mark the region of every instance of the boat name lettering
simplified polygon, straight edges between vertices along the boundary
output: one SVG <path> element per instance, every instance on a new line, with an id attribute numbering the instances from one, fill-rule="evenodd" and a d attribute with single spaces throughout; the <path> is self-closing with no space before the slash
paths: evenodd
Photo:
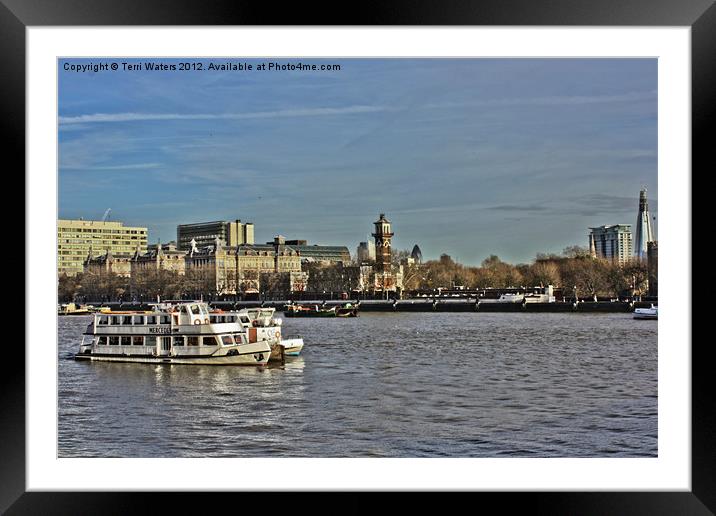
<path id="1" fill-rule="evenodd" d="M 149 328 L 149 333 L 167 334 L 171 333 L 171 328 Z"/>

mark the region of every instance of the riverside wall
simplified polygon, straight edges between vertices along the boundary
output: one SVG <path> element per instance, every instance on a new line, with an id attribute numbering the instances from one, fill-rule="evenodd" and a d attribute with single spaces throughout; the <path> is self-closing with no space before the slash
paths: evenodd
<path id="1" fill-rule="evenodd" d="M 514 312 L 537 313 L 626 313 L 631 312 L 636 308 L 647 308 L 651 306 L 652 302 L 603 302 L 581 301 L 577 303 L 569 302 L 537 303 L 488 302 L 482 301 L 478 302 L 473 299 L 427 299 L 411 300 L 365 300 L 357 301 L 345 300 L 341 301 L 303 300 L 299 303 L 306 305 L 316 304 L 328 307 L 345 304 L 349 302 L 359 306 L 360 312 Z M 234 310 L 253 307 L 271 307 L 281 312 L 289 300 L 282 301 L 218 301 L 209 303 L 212 307 L 224 310 Z M 95 304 L 95 306 L 105 306 L 115 310 L 147 310 L 151 309 L 150 305 L 145 303 L 113 302 L 111 303 Z"/>

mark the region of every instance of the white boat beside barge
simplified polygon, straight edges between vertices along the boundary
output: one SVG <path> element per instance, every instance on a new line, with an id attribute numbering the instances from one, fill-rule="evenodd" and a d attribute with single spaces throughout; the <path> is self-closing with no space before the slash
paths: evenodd
<path id="1" fill-rule="evenodd" d="M 286 356 L 298 356 L 303 348 L 303 339 L 297 336 L 283 339 L 281 332 L 282 320 L 274 318 L 275 308 L 249 308 L 238 311 L 223 312 L 219 311 L 215 313 L 219 316 L 229 317 L 236 316 L 249 333 L 250 338 L 254 331 L 256 332 L 256 339 L 266 341 L 271 345 L 271 360 L 281 360 Z"/>
<path id="2" fill-rule="evenodd" d="M 638 308 L 634 309 L 633 316 L 634 319 L 658 319 L 658 307 L 652 304 L 650 308 Z"/>
<path id="3" fill-rule="evenodd" d="M 270 359 L 282 361 L 288 350 L 304 347 L 302 339 L 281 339 L 281 320 L 273 318 L 274 309 L 244 310 L 236 312 L 211 311 L 207 303 L 191 302 L 156 304 L 151 311 L 132 311 L 96 313 L 84 333 L 80 350 L 74 357 L 79 360 L 179 364 L 234 365 L 266 365 Z"/>

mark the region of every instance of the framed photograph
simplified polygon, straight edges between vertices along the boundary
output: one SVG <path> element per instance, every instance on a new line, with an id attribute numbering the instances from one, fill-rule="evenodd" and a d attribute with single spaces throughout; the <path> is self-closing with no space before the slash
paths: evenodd
<path id="1" fill-rule="evenodd" d="M 174 3 L 171 13 L 153 1 L 134 12 L 124 4 L 0 0 L 0 30 L 6 80 L 3 107 L 7 156 L 15 156 L 26 177 L 25 353 L 4 376 L 1 505 L 10 514 L 132 511 L 159 501 L 155 492 L 203 492 L 183 509 L 205 503 L 206 496 L 333 491 L 372 492 L 460 492 L 494 497 L 507 507 L 526 502 L 540 513 L 711 513 L 715 510 L 713 416 L 703 345 L 691 345 L 691 170 L 714 160 L 706 134 L 713 121 L 716 6 L 711 2 L 578 2 L 558 8 L 521 2 L 463 5 L 394 4 L 358 12 L 349 26 L 324 12 L 274 12 L 268 7 Z M 663 315 L 657 320 L 659 289 Z"/>

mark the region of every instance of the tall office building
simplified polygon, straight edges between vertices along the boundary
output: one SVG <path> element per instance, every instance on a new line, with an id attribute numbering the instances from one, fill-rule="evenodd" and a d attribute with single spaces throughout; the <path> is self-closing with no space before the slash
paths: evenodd
<path id="1" fill-rule="evenodd" d="M 84 262 L 90 254 L 97 256 L 108 253 L 117 258 L 132 256 L 136 251 L 147 252 L 147 227 L 125 227 L 122 222 L 113 221 L 109 222 L 86 220 L 72 220 L 62 219 L 57 221 L 58 269 L 58 274 L 74 275 L 84 270 Z"/>
<path id="2" fill-rule="evenodd" d="M 422 253 L 418 245 L 416 244 L 415 244 L 412 250 L 411 254 L 411 258 L 413 258 L 414 262 L 418 264 L 421 264 L 423 259 L 422 257 Z"/>
<path id="3" fill-rule="evenodd" d="M 631 225 L 625 224 L 617 224 L 590 228 L 589 241 L 589 248 L 592 256 L 618 261 L 620 263 L 625 263 L 631 258 L 632 252 L 632 240 Z"/>
<path id="4" fill-rule="evenodd" d="M 190 250 L 192 246 L 190 241 L 195 240 L 197 247 L 203 247 L 209 245 L 213 245 L 216 239 L 223 241 L 225 245 L 232 246 L 247 244 L 254 244 L 254 227 L 253 223 L 242 223 L 238 219 L 233 222 L 225 221 L 217 221 L 179 225 L 177 227 L 177 247 L 181 250 Z"/>
<path id="5" fill-rule="evenodd" d="M 646 194 L 646 189 L 641 189 L 639 199 L 639 208 L 636 225 L 634 249 L 634 256 L 641 259 L 647 259 L 648 243 L 654 240 L 651 223 Z"/>
<path id="6" fill-rule="evenodd" d="M 360 242 L 357 251 L 357 261 L 360 263 L 367 262 L 371 262 L 375 261 L 376 257 L 376 252 L 375 243 L 371 241 L 364 242 Z"/>

